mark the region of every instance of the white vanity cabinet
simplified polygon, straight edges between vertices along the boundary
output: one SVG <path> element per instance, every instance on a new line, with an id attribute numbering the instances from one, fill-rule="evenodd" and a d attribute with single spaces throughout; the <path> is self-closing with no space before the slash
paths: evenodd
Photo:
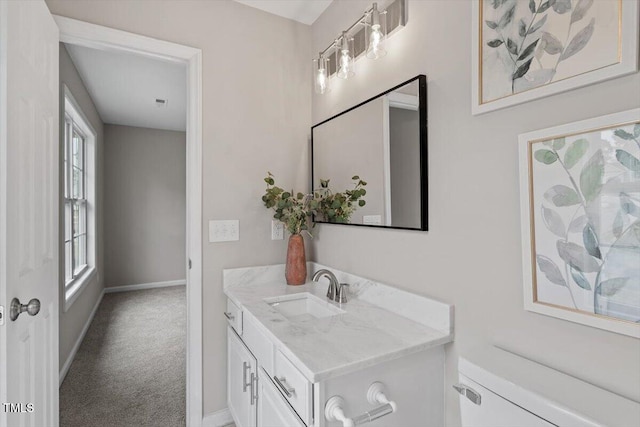
<path id="1" fill-rule="evenodd" d="M 304 427 L 305 425 L 299 418 L 289 405 L 270 379 L 268 374 L 262 368 L 260 370 L 258 390 L 257 419 L 258 425 L 262 427 Z"/>
<path id="2" fill-rule="evenodd" d="M 267 266 L 224 271 L 224 292 L 228 298 L 226 316 L 229 326 L 228 395 L 229 407 L 237 427 L 342 427 L 346 425 L 365 425 L 369 427 L 441 427 L 444 423 L 444 345 L 453 340 L 453 306 L 344 273 L 337 272 L 344 282 L 354 284 L 348 302 L 340 304 L 326 299 L 326 286 L 313 282 L 298 286 L 288 286 L 283 283 L 284 266 Z M 326 267 L 317 265 L 311 269 L 318 270 Z"/>
<path id="3" fill-rule="evenodd" d="M 256 427 L 256 399 L 258 392 L 256 383 L 258 372 L 257 361 L 233 329 L 229 325 L 227 333 L 227 345 L 228 349 L 227 354 L 228 367 L 227 372 L 227 387 L 228 407 L 239 427 Z"/>
<path id="4" fill-rule="evenodd" d="M 227 329 L 228 341 L 227 384 L 227 393 L 228 407 L 238 427 L 304 427 L 308 425 L 301 421 L 299 414 L 310 424 L 309 419 L 311 415 L 311 385 L 293 365 L 285 357 L 275 350 L 273 345 L 258 329 L 250 316 L 246 317 L 242 331 L 242 339 L 238 334 L 238 319 L 243 319 L 242 313 L 230 300 L 227 305 L 228 309 L 235 308 L 233 315 L 229 315 L 230 311 L 226 312 L 229 325 Z"/>

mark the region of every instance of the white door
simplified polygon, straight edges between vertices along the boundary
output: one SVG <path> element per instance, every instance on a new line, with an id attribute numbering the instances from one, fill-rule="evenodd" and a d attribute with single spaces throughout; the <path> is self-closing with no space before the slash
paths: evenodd
<path id="1" fill-rule="evenodd" d="M 58 158 L 58 102 L 59 96 L 58 65 L 58 29 L 43 0 L 11 1 L 0 0 L 0 303 L 4 311 L 0 328 L 0 427 L 15 426 L 54 426 L 58 425 Z M 34 317 L 23 311 L 14 322 L 9 318 L 12 298 L 18 298 L 23 305 L 37 298 L 42 306 Z M 33 303 L 29 311 L 35 312 Z"/>
<path id="2" fill-rule="evenodd" d="M 303 427 L 305 426 L 293 409 L 282 396 L 265 371 L 260 369 L 259 381 L 258 406 L 257 410 L 258 426 L 263 427 Z"/>
<path id="3" fill-rule="evenodd" d="M 227 386 L 228 406 L 236 424 L 239 427 L 255 427 L 256 423 L 257 381 L 257 365 L 256 360 L 241 340 L 229 326 L 227 333 L 228 339 L 228 365 Z"/>

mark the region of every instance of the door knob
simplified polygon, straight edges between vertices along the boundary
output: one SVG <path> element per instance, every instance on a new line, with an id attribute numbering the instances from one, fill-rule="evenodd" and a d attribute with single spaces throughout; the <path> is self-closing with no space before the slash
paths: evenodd
<path id="1" fill-rule="evenodd" d="M 30 300 L 28 304 L 21 304 L 18 298 L 13 298 L 10 307 L 10 318 L 13 322 L 17 319 L 20 314 L 26 311 L 30 316 L 34 316 L 39 313 L 41 305 L 40 301 L 35 298 Z"/>

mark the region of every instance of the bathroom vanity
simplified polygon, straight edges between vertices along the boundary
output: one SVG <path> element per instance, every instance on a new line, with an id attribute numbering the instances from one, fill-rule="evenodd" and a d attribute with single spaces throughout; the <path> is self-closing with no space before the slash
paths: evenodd
<path id="1" fill-rule="evenodd" d="M 238 427 L 329 426 L 349 426 L 365 424 L 372 426 L 441 426 L 444 420 L 444 345 L 453 339 L 453 306 L 332 269 L 340 282 L 349 283 L 348 302 L 340 304 L 326 299 L 328 281 L 311 282 L 300 286 L 287 286 L 284 281 L 284 265 L 264 267 L 224 270 L 224 291 L 227 297 L 228 345 L 228 372 L 227 385 L 229 409 Z M 309 272 L 325 268 L 310 262 Z"/>

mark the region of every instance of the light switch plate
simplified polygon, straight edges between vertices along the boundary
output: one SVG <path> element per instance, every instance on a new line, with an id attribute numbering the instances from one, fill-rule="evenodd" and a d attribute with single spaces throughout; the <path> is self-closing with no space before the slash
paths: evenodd
<path id="1" fill-rule="evenodd" d="M 283 240 L 284 238 L 284 224 L 281 222 L 277 220 L 272 220 L 271 223 L 271 239 L 274 240 Z"/>
<path id="2" fill-rule="evenodd" d="M 212 243 L 216 242 L 235 241 L 239 241 L 239 220 L 209 220 L 209 242 Z"/>

